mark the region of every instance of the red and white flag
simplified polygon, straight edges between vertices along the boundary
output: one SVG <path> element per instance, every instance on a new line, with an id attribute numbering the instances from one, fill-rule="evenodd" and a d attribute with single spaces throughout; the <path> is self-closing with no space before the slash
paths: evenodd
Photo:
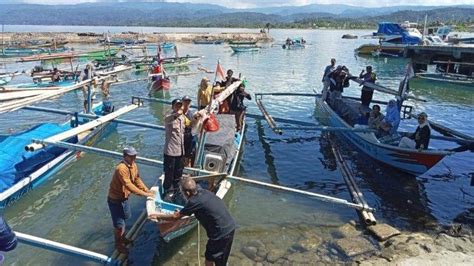
<path id="1" fill-rule="evenodd" d="M 220 64 L 219 60 L 217 65 L 216 72 L 216 78 L 218 75 L 221 79 L 222 80 L 226 79 L 225 78 L 225 73 L 221 65 Z"/>

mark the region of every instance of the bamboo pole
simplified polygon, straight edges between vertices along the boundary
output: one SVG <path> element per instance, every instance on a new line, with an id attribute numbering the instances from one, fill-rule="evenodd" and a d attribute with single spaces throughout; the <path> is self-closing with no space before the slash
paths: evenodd
<path id="1" fill-rule="evenodd" d="M 350 202 L 346 200 L 312 192 L 296 189 L 258 181 L 236 176 L 229 176 L 226 178 L 233 180 L 266 188 L 274 189 L 298 194 L 308 196 L 315 199 L 328 202 L 342 205 L 360 210 L 374 211 L 373 208 Z M 76 144 L 60 141 L 51 141 L 47 140 L 34 140 L 35 143 L 46 145 L 52 145 L 76 151 L 89 152 L 97 154 L 105 157 L 114 158 L 119 160 L 123 158 L 123 154 L 120 152 L 111 151 L 103 149 Z M 138 163 L 156 167 L 157 166 L 162 166 L 163 162 L 158 160 L 137 156 L 136 161 Z M 219 173 L 207 171 L 207 170 L 190 167 L 183 168 L 188 171 L 195 172 L 206 173 L 211 175 L 216 174 L 226 174 L 224 173 Z"/>
<path id="2" fill-rule="evenodd" d="M 348 187 L 352 197 L 355 203 L 359 204 L 365 207 L 369 207 L 362 193 L 359 189 L 355 181 L 351 171 L 344 160 L 339 150 L 332 141 L 331 143 L 331 148 L 334 155 L 336 159 L 337 164 L 341 170 L 346 184 Z M 371 211 L 366 209 L 360 209 L 359 212 L 364 221 L 366 225 L 375 225 L 376 223 L 375 217 Z"/>
<path id="3" fill-rule="evenodd" d="M 256 98 L 256 103 L 262 114 L 272 130 L 276 133 L 280 135 L 282 135 L 283 132 L 282 132 L 281 128 L 278 127 L 276 123 L 272 117 L 267 111 L 263 105 L 261 99 Z"/>
<path id="4" fill-rule="evenodd" d="M 118 110 L 104 116 L 97 118 L 97 119 L 81 125 L 72 129 L 47 138 L 46 141 L 53 142 L 62 141 L 77 135 L 88 130 L 90 130 L 110 121 L 120 116 L 121 115 L 131 111 L 139 107 L 139 105 L 135 104 L 130 104 L 132 105 L 125 106 Z M 45 145 L 37 143 L 33 143 L 26 146 L 24 149 L 31 152 L 43 148 Z"/>
<path id="5" fill-rule="evenodd" d="M 111 257 L 91 251 L 65 244 L 34 236 L 14 231 L 20 243 L 49 250 L 60 253 L 78 257 L 99 263 L 104 264 L 112 264 L 115 262 Z"/>
<path id="6" fill-rule="evenodd" d="M 56 90 L 49 93 L 46 93 L 25 99 L 19 100 L 12 103 L 4 104 L 0 104 L 0 113 L 8 112 L 17 110 L 29 105 L 45 100 L 51 98 L 55 97 L 82 87 L 92 82 L 92 80 L 86 80 L 75 84 L 71 86 Z M 104 76 L 95 80 L 100 81 L 109 78 L 109 76 Z"/>
<path id="7" fill-rule="evenodd" d="M 78 117 L 93 119 L 95 119 L 102 117 L 97 115 L 91 114 L 87 114 L 81 113 L 77 114 L 77 112 L 66 111 L 58 109 L 48 108 L 42 107 L 28 106 L 23 108 L 25 110 L 39 111 L 43 112 L 59 114 L 66 115 L 76 115 L 76 113 Z M 149 123 L 132 121 L 133 120 L 126 120 L 117 118 L 110 121 L 122 124 L 144 127 L 147 128 L 160 130 L 164 130 L 166 128 L 163 126 L 157 125 Z"/>

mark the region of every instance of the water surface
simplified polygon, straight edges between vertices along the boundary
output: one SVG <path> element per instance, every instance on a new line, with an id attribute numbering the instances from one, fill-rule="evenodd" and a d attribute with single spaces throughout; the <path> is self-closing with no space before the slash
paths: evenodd
<path id="1" fill-rule="evenodd" d="M 248 92 L 291 92 L 312 93 L 313 89 L 320 90 L 322 72 L 332 57 L 356 74 L 367 65 L 372 65 L 380 83 L 396 89 L 404 74 L 406 59 L 361 58 L 354 56 L 353 50 L 370 39 L 345 40 L 340 38 L 345 32 L 363 36 L 367 31 L 309 30 L 270 30 L 275 42 L 264 47 L 260 52 L 235 54 L 225 45 L 205 45 L 179 44 L 180 54 L 203 55 L 200 65 L 213 70 L 219 58 L 224 68 L 230 68 L 246 77 L 249 82 Z M 41 187 L 29 193 L 5 211 L 6 217 L 15 230 L 107 254 L 113 251 L 112 227 L 106 200 L 108 186 L 114 167 L 119 161 L 86 153 L 76 162 L 67 166 Z M 378 220 L 406 230 L 427 230 L 435 225 L 449 224 L 455 221 L 473 222 L 462 218 L 474 205 L 474 193 L 471 180 L 474 173 L 472 152 L 463 152 L 446 158 L 423 176 L 413 178 L 375 163 L 340 140 L 338 143 L 355 174 L 357 182 L 371 206 L 377 209 L 375 215 Z M 265 121 L 248 119 L 244 150 L 238 174 L 244 177 L 338 197 L 350 200 L 349 193 L 333 157 L 328 139 L 317 132 L 287 131 L 281 136 L 273 133 Z M 234 247 L 235 252 L 250 239 L 269 238 L 281 244 L 283 248 L 291 245 L 302 231 L 312 230 L 330 241 L 333 228 L 357 218 L 356 212 L 351 209 L 295 195 L 258 188 L 235 182 L 226 201 L 239 226 Z M 428 112 L 429 118 L 468 134 L 474 133 L 472 122 L 474 101 L 472 90 L 435 86 L 431 83 L 417 82 L 412 87 L 415 95 L 426 98 L 428 102 L 408 102 L 419 112 Z M 197 254 L 197 230 L 169 245 L 161 245 L 155 226 L 147 222 L 130 256 L 133 265 L 170 263 L 175 264 L 188 261 L 196 262 Z M 100 141 L 97 147 L 119 151 L 126 145 L 135 145 L 141 156 L 162 159 L 164 136 L 162 131 L 119 125 L 116 131 Z M 265 106 L 272 115 L 310 122 L 317 122 L 313 99 L 302 97 L 264 97 Z M 14 251 L 7 254 L 7 264 L 18 265 L 59 264 L 84 264 L 81 260 L 21 245 Z M 68 117 L 21 110 L 0 115 L 0 130 L 4 133 L 10 131 L 19 132 L 40 122 L 65 121 Z M 239 29 L 176 29 L 123 27 L 7 26 L 5 30 L 44 31 L 144 31 L 199 31 L 214 32 L 243 31 Z M 145 96 L 147 92 L 146 82 L 112 86 L 111 98 L 117 108 L 129 104 L 133 95 Z M 161 104 L 151 103 L 122 117 L 126 119 L 160 124 L 168 107 Z M 180 97 L 186 94 L 195 99 L 198 84 L 203 75 L 174 77 L 169 98 Z M 71 110 L 80 110 L 82 103 L 82 92 L 73 93 L 38 105 Z M 301 36 L 309 41 L 305 50 L 288 51 L 281 49 L 281 45 L 288 36 Z M 163 170 L 159 168 L 140 166 L 140 171 L 147 185 L 152 185 Z M 144 207 L 143 198 L 131 197 L 133 217 L 127 222 L 130 227 Z M 33 64 L 7 64 L 8 70 L 30 70 Z M 345 91 L 345 95 L 360 96 L 360 87 L 353 85 Z M 417 121 L 405 120 L 401 129 L 414 131 Z M 432 141 L 432 147 L 447 148 L 454 147 L 447 143 Z M 387 101 L 392 97 L 376 92 L 373 98 Z M 253 101 L 248 101 L 248 112 L 259 113 Z M 123 78 L 136 79 L 144 76 L 128 73 Z M 203 252 L 206 238 L 201 230 L 201 251 Z M 23 76 L 14 82 L 27 82 Z M 197 71 L 194 64 L 189 71 Z"/>

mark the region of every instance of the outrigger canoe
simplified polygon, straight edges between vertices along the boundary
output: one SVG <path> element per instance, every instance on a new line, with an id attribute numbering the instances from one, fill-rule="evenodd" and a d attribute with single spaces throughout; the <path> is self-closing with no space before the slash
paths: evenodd
<path id="1" fill-rule="evenodd" d="M 230 47 L 233 51 L 235 53 L 248 52 L 252 52 L 259 51 L 260 49 L 260 47 L 254 44 L 249 45 L 245 44 L 247 45 L 230 45 Z"/>
<path id="2" fill-rule="evenodd" d="M 199 143 L 202 143 L 201 148 L 197 146 L 197 157 L 193 168 L 199 168 L 207 171 L 204 175 L 209 172 L 220 173 L 224 173 L 218 180 L 208 179 L 196 179 L 197 183 L 204 189 L 211 187 L 213 192 L 221 199 L 225 197 L 231 187 L 231 182 L 226 179 L 226 175 L 235 175 L 237 171 L 240 157 L 242 152 L 245 130 L 245 121 L 240 132 L 236 132 L 235 116 L 231 114 L 216 114 L 220 129 L 216 132 L 208 132 L 201 135 Z M 167 242 L 183 235 L 192 229 L 197 225 L 197 219 L 193 216 L 189 216 L 176 221 L 166 221 L 150 219 L 158 225 L 161 237 Z M 148 198 L 146 204 L 146 210 L 148 215 L 159 213 L 171 213 L 184 207 L 180 203 L 164 201 L 161 197 L 162 184 L 164 180 L 164 175 L 159 178 L 159 185 L 150 188 L 157 193 L 154 199 Z M 220 94 L 217 100 L 219 102 L 235 90 L 241 82 L 239 81 L 233 84 L 225 91 Z M 201 176 L 200 171 L 196 170 L 192 175 Z M 210 110 L 217 110 L 215 107 Z M 211 186 L 209 182 L 212 182 Z"/>
<path id="3" fill-rule="evenodd" d="M 24 147 L 34 139 L 41 139 L 49 137 L 71 129 L 76 125 L 86 123 L 89 119 L 79 117 L 77 123 L 72 119 L 63 124 L 47 123 L 41 124 L 22 132 L 16 134 L 0 136 L 0 208 L 4 208 L 21 197 L 26 193 L 42 184 L 67 164 L 76 159 L 76 153 L 65 149 L 52 146 L 33 152 L 26 151 Z M 93 129 L 80 134 L 67 140 L 67 142 L 90 146 L 106 135 L 116 127 L 116 123 L 106 123 Z M 103 115 L 107 113 L 104 109 L 104 105 L 100 103 L 94 106 L 94 113 L 97 115 Z"/>
<path id="4" fill-rule="evenodd" d="M 413 149 L 401 148 L 396 145 L 398 143 L 385 143 L 377 138 L 373 132 L 362 132 L 340 131 L 336 133 L 341 137 L 373 159 L 384 164 L 388 165 L 401 171 L 416 176 L 421 175 L 434 166 L 446 156 L 452 153 L 448 151 L 438 150 L 431 150 L 431 149 L 420 151 Z M 344 109 L 344 118 L 337 112 L 325 101 L 320 97 L 316 97 L 316 109 L 319 114 L 319 119 L 324 125 L 336 127 L 348 128 L 354 128 L 356 118 L 359 114 L 360 102 L 349 99 L 339 99 L 337 105 L 339 110 Z"/>

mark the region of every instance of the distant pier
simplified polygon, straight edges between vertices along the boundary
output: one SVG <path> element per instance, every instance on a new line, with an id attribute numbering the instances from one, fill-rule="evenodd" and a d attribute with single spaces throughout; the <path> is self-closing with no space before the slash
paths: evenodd
<path id="1" fill-rule="evenodd" d="M 240 41 L 245 40 L 263 42 L 271 42 L 272 38 L 267 33 L 251 32 L 224 32 L 220 33 L 198 32 L 157 32 L 149 33 L 127 32 L 123 32 L 121 33 L 109 33 L 108 38 L 113 39 L 142 40 L 148 43 L 167 42 L 180 42 L 189 43 L 198 40 L 212 40 L 235 41 Z M 54 39 L 58 41 L 66 41 L 70 43 L 97 43 L 100 39 L 104 39 L 107 37 L 105 33 L 83 32 L 4 32 L 3 37 L 5 42 L 14 41 L 19 42 L 33 40 L 50 40 Z"/>
<path id="2" fill-rule="evenodd" d="M 411 58 L 414 69 L 417 73 L 427 69 L 427 65 L 438 65 L 450 69 L 450 73 L 458 65 L 458 70 L 460 74 L 471 75 L 474 71 L 474 45 L 464 44 L 458 45 L 444 45 L 412 46 L 406 46 L 404 53 L 404 57 Z"/>

